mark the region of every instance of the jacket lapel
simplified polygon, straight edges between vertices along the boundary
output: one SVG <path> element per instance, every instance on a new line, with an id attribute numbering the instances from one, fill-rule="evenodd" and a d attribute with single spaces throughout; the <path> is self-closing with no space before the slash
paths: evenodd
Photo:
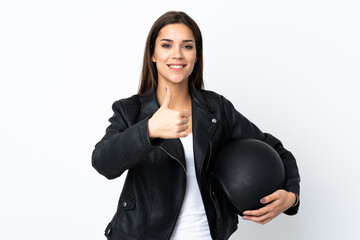
<path id="1" fill-rule="evenodd" d="M 211 138 L 216 128 L 219 123 L 219 119 L 216 119 L 215 114 L 216 110 L 211 107 L 202 94 L 201 91 L 190 91 L 192 100 L 192 121 L 193 133 L 195 166 L 197 171 L 198 177 L 201 177 L 201 172 L 204 162 L 209 160 L 204 158 L 205 157 L 210 144 Z"/>

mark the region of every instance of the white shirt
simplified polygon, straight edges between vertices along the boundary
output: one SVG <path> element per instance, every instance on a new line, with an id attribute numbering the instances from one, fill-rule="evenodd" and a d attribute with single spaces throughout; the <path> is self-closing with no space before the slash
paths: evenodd
<path id="1" fill-rule="evenodd" d="M 187 186 L 185 195 L 181 210 L 171 239 L 174 240 L 194 240 L 192 239 L 201 240 L 211 240 L 211 237 L 208 223 L 199 187 L 197 181 L 195 170 L 194 156 L 193 151 L 193 145 L 192 134 L 190 134 L 185 138 L 180 138 L 184 149 L 186 163 L 187 177 Z"/>

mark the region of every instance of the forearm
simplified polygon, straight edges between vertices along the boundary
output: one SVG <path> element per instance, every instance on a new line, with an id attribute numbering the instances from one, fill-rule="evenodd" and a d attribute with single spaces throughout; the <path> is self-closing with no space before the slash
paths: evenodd
<path id="1" fill-rule="evenodd" d="M 92 155 L 92 165 L 99 173 L 110 179 L 118 177 L 126 170 L 134 166 L 145 158 L 154 148 L 150 143 L 148 135 L 147 123 L 148 119 L 145 119 L 118 133 L 111 132 L 106 133 L 112 136 L 106 136 L 96 145 Z"/>

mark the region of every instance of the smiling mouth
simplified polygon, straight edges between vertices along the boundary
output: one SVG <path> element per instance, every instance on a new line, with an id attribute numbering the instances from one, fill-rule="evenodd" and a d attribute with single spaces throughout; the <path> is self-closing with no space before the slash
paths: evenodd
<path id="1" fill-rule="evenodd" d="M 186 65 L 171 64 L 167 65 L 171 68 L 176 69 L 180 69 L 185 67 Z"/>

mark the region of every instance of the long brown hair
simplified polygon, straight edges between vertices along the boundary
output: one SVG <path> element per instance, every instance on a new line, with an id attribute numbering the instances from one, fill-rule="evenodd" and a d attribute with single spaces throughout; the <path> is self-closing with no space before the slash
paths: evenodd
<path id="1" fill-rule="evenodd" d="M 139 89 L 139 94 L 144 94 L 149 93 L 157 89 L 157 85 L 158 75 L 156 65 L 152 60 L 153 55 L 155 46 L 155 41 L 157 37 L 160 30 L 165 26 L 169 24 L 180 23 L 184 24 L 191 29 L 195 38 L 197 60 L 195 64 L 192 72 L 189 77 L 189 87 L 191 87 L 195 90 L 197 89 L 201 89 L 204 87 L 203 78 L 203 61 L 202 38 L 201 32 L 195 21 L 186 14 L 187 13 L 176 11 L 169 11 L 164 14 L 157 19 L 153 25 L 148 35 L 146 42 L 143 61 L 143 65 L 140 84 Z"/>

